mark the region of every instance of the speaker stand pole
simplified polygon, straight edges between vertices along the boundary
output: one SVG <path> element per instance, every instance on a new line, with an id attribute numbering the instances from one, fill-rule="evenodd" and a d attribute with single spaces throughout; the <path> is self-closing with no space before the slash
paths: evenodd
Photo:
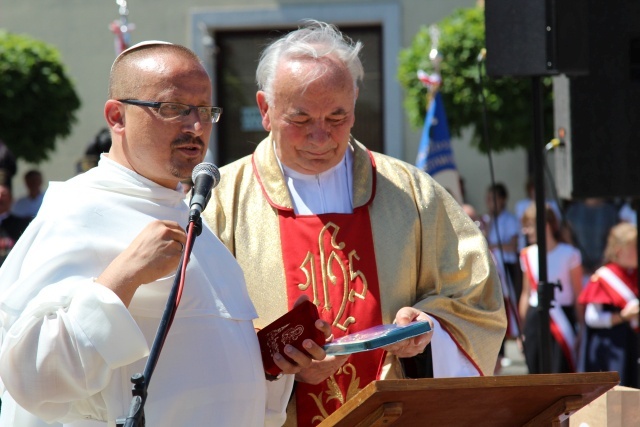
<path id="1" fill-rule="evenodd" d="M 533 117 L 533 159 L 536 213 L 536 234 L 538 250 L 538 283 L 537 290 L 538 294 L 539 342 L 539 360 L 541 373 L 551 373 L 551 336 L 549 310 L 551 306 L 554 294 L 554 285 L 547 282 L 546 218 L 544 178 L 544 117 L 543 90 L 540 76 L 532 76 Z"/>

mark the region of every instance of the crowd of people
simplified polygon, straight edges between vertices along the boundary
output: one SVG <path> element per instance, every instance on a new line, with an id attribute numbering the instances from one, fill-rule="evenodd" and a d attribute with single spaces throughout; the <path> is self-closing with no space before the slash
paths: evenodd
<path id="1" fill-rule="evenodd" d="M 0 140 L 0 267 L 12 249 L 38 211 L 43 199 L 44 193 L 42 189 L 43 181 L 41 172 L 35 169 L 27 171 L 24 175 L 24 182 L 27 189 L 27 194 L 16 199 L 13 194 L 13 178 L 17 171 L 16 162 L 9 148 Z"/>
<path id="2" fill-rule="evenodd" d="M 567 201 L 563 203 L 553 200 L 545 201 L 546 284 L 553 287 L 551 307 L 548 312 L 552 339 L 549 348 L 541 348 L 539 338 L 542 313 L 538 310 L 539 255 L 537 242 L 535 190 L 530 179 L 526 185 L 527 197 L 515 203 L 515 213 L 509 212 L 505 202 L 508 193 L 503 183 L 493 184 L 487 191 L 487 214 L 482 217 L 482 225 L 499 269 L 505 273 L 503 288 L 505 296 L 515 295 L 512 301 L 506 298 L 506 307 L 517 306 L 519 334 L 506 337 L 516 339 L 524 356 L 529 373 L 542 373 L 542 357 L 548 357 L 551 373 L 606 371 L 619 371 L 622 385 L 640 387 L 637 358 L 640 341 L 638 322 L 637 246 L 636 215 L 629 202 L 618 203 L 601 198 Z M 519 289 L 517 276 L 510 276 L 512 269 L 509 258 L 501 255 L 511 251 L 516 234 L 518 239 L 519 269 L 522 274 Z"/>
<path id="3" fill-rule="evenodd" d="M 534 208 L 527 207 L 520 218 L 509 212 L 507 187 L 498 183 L 487 190 L 485 218 L 459 203 L 426 173 L 404 162 L 369 150 L 351 132 L 363 69 L 359 54 L 362 46 L 329 24 L 311 20 L 266 46 L 258 62 L 256 99 L 267 135 L 252 154 L 220 168 L 221 179 L 202 215 L 201 233 L 192 248 L 185 227 L 191 215 L 185 189 L 194 167 L 204 160 L 213 126 L 224 109 L 211 105 L 213 86 L 201 59 L 187 47 L 160 41 L 141 42 L 119 54 L 111 68 L 104 114 L 110 139 L 96 166 L 65 182 L 50 182 L 43 201 L 41 174 L 31 171 L 24 176 L 29 194 L 13 207 L 24 213 L 28 226 L 16 237 L 0 271 L 0 375 L 3 388 L 0 427 L 60 425 L 82 427 L 113 424 L 127 415 L 131 401 L 131 376 L 142 372 L 179 265 L 186 262 L 183 294 L 146 396 L 144 413 L 148 425 L 239 426 L 310 426 L 322 422 L 371 381 L 397 378 L 478 376 L 493 375 L 507 333 L 508 317 L 516 316 L 530 372 L 536 372 L 535 316 L 537 276 Z M 572 247 L 565 239 L 560 218 L 547 208 L 547 249 L 552 266 L 549 277 L 564 285 L 556 293 L 558 323 L 572 331 L 553 346 L 554 370 L 565 373 L 577 370 L 580 342 L 587 358 L 583 368 L 596 369 L 600 354 L 625 355 L 624 340 L 637 332 L 636 226 L 613 227 L 602 261 L 583 290 L 583 243 Z M 316 304 L 320 318 L 315 324 L 326 342 L 382 324 L 428 322 L 430 331 L 373 351 L 328 357 L 321 345 L 308 338 L 301 349 L 288 344 L 272 358 L 281 375 L 266 374 L 256 333 L 306 299 Z M 625 360 L 625 377 L 633 378 L 633 364 Z M 0 208 L 12 206 L 10 193 Z M 608 367 L 624 368 L 610 360 Z"/>

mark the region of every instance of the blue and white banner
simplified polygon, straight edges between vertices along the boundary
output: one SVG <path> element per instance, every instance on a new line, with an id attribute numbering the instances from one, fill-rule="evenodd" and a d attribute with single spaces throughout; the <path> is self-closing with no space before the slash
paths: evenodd
<path id="1" fill-rule="evenodd" d="M 416 166 L 429 174 L 444 187 L 461 203 L 463 202 L 460 186 L 460 179 L 455 162 L 453 150 L 451 145 L 450 136 L 446 114 L 442 98 L 441 93 L 437 92 L 435 97 L 429 106 L 426 117 L 416 161 Z"/>

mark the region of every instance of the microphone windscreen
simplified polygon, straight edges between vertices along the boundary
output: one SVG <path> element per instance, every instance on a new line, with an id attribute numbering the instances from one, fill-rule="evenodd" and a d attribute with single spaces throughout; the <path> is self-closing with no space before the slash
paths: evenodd
<path id="1" fill-rule="evenodd" d="M 203 173 L 213 178 L 212 188 L 216 187 L 220 181 L 220 173 L 217 167 L 212 163 L 206 162 L 202 162 L 194 167 L 192 174 L 192 182 L 195 183 L 198 175 Z"/>

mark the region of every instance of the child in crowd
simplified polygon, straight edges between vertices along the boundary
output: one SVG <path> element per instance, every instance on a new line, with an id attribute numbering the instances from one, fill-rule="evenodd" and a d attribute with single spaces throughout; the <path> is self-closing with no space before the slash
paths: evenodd
<path id="1" fill-rule="evenodd" d="M 605 264 L 594 273 L 580 296 L 579 301 L 586 306 L 585 316 L 586 330 L 586 339 L 584 355 L 584 368 L 586 372 L 609 371 L 616 371 L 620 373 L 621 385 L 638 388 L 638 316 L 639 310 L 637 269 L 638 265 L 637 252 L 637 227 L 629 223 L 622 223 L 613 227 L 609 233 L 605 254 Z"/>
<path id="2" fill-rule="evenodd" d="M 576 332 L 582 321 L 582 308 L 577 305 L 577 299 L 582 289 L 582 266 L 580 251 L 569 244 L 564 242 L 558 220 L 553 210 L 547 205 L 545 210 L 546 218 L 545 238 L 547 254 L 547 283 L 561 285 L 554 288 L 554 301 L 549 311 L 551 340 L 551 373 L 563 373 L 576 372 L 576 354 L 580 338 Z M 528 241 L 535 243 L 523 249 L 520 255 L 521 266 L 523 273 L 523 288 L 519 306 L 524 338 L 524 353 L 529 373 L 542 373 L 540 363 L 541 351 L 539 341 L 540 313 L 538 309 L 538 283 L 539 279 L 538 252 L 536 229 L 536 206 L 533 202 L 526 210 L 522 220 L 523 231 L 527 234 Z"/>

